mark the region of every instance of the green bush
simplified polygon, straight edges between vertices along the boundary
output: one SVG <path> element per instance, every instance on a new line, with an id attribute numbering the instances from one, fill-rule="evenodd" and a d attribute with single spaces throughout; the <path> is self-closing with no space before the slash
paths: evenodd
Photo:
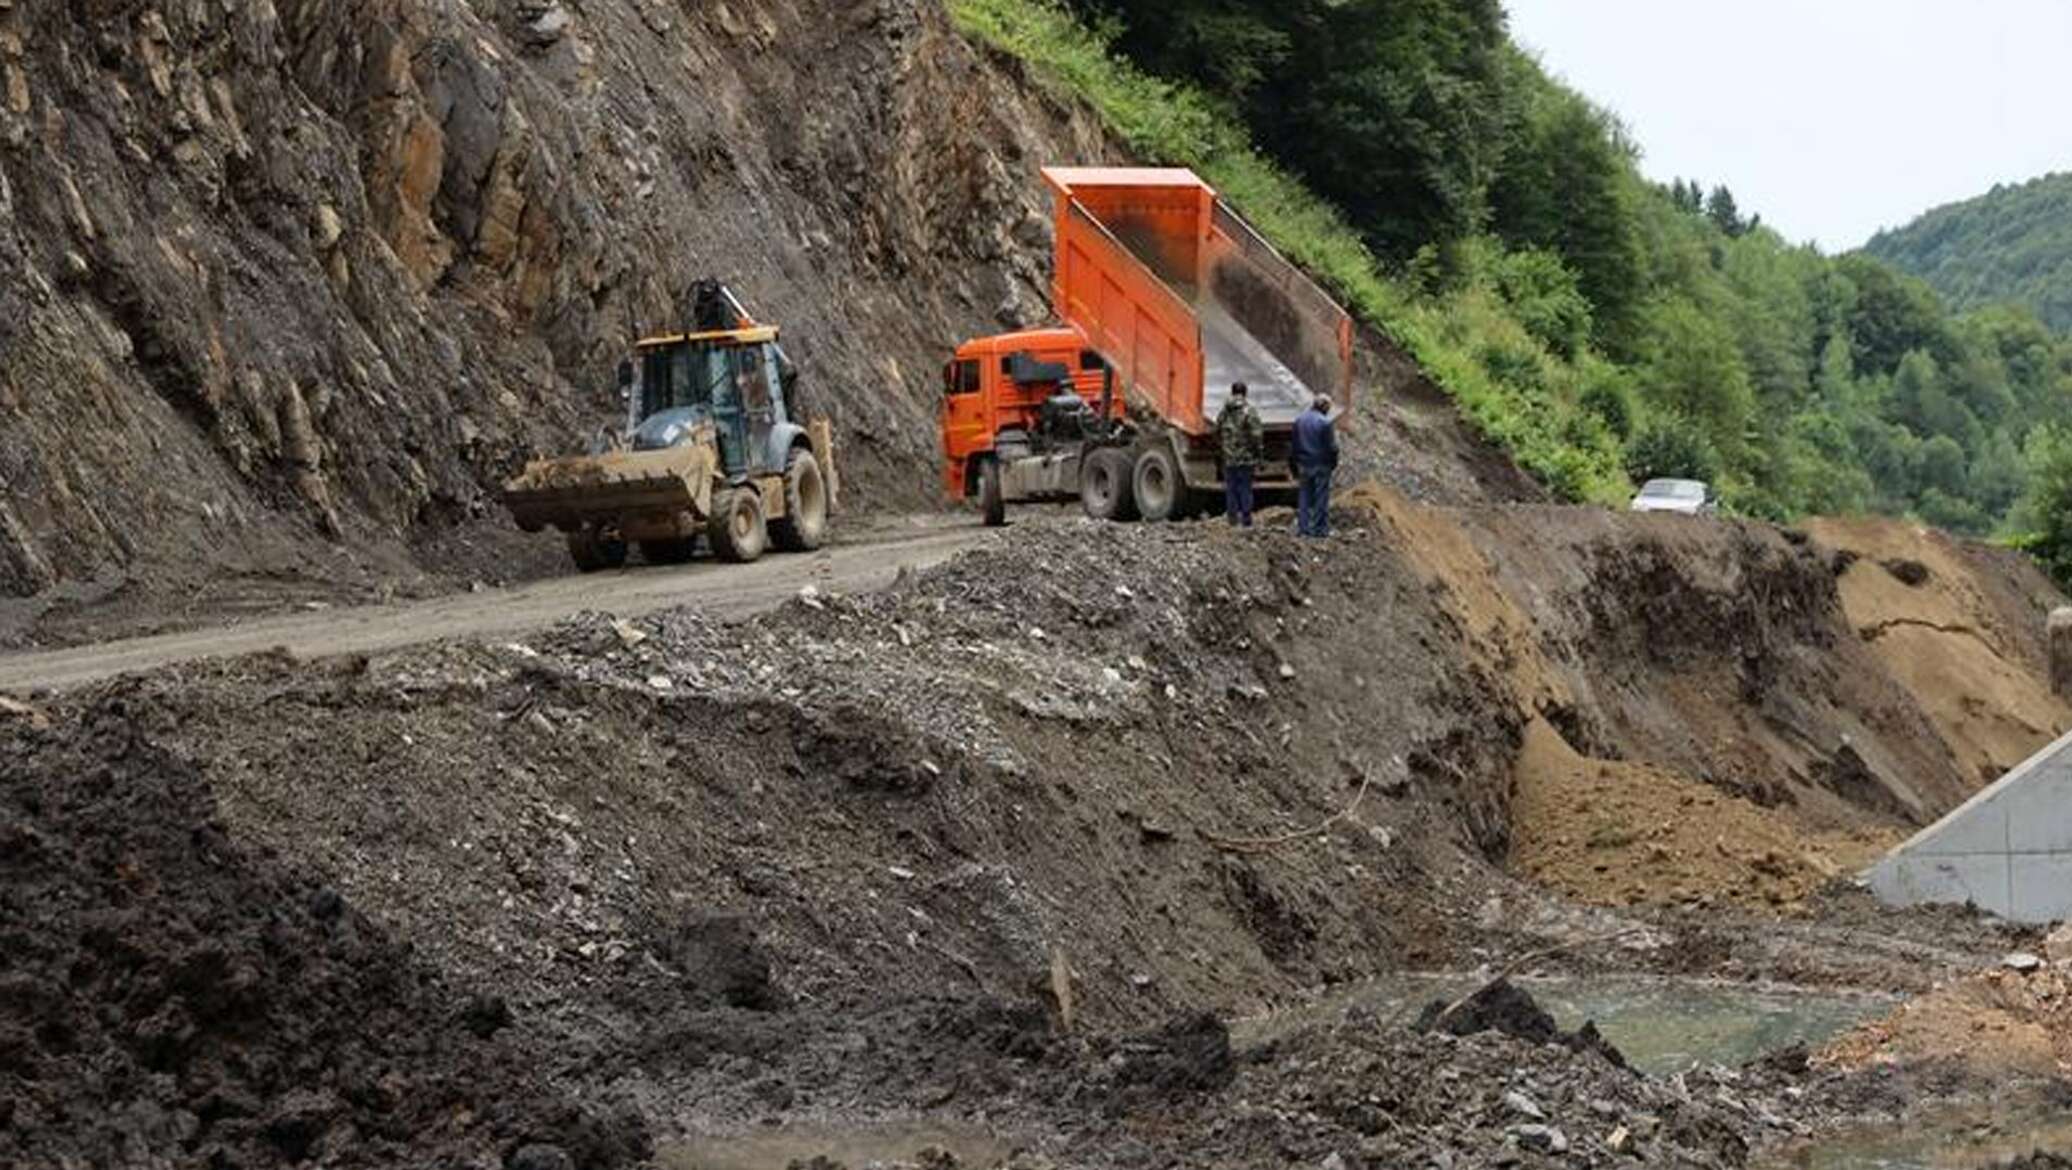
<path id="1" fill-rule="evenodd" d="M 1582 369 L 1583 382 L 1579 395 L 1579 405 L 1602 421 L 1611 434 L 1622 443 L 1632 437 L 1638 410 L 1630 376 L 1616 367 L 1601 361 L 1590 361 Z"/>
<path id="2" fill-rule="evenodd" d="M 1631 479 L 1638 484 L 1656 478 L 1687 478 L 1717 483 L 1721 477 L 1722 459 L 1701 427 L 1681 417 L 1665 416 L 1651 419 L 1642 425 L 1625 448 L 1625 468 Z"/>

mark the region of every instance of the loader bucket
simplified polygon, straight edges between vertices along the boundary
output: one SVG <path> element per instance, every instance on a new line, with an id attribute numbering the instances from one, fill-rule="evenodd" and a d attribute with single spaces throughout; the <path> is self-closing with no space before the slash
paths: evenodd
<path id="1" fill-rule="evenodd" d="M 536 461 L 504 486 L 503 499 L 520 528 L 531 533 L 550 527 L 573 533 L 591 525 L 625 525 L 649 517 L 672 517 L 687 513 L 700 520 L 708 514 L 715 461 L 709 445 L 697 444 L 654 452 L 622 452 Z"/>

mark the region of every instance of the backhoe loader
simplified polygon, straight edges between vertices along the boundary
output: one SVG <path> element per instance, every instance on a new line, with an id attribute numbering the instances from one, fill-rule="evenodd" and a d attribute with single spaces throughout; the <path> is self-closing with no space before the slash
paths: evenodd
<path id="1" fill-rule="evenodd" d="M 626 411 L 622 429 L 605 432 L 589 454 L 533 461 L 503 487 L 503 499 L 519 526 L 529 533 L 552 527 L 564 532 L 573 562 L 583 573 L 619 568 L 635 545 L 649 563 L 677 564 L 692 558 L 701 535 L 717 558 L 734 562 L 754 562 L 771 543 L 786 551 L 810 551 L 822 545 L 838 494 L 831 429 L 826 419 L 803 421 L 797 393 L 797 371 L 779 344 L 777 328 L 755 322 L 726 285 L 706 280 L 694 288 L 682 329 L 640 340 L 631 359 L 619 365 L 617 382 Z"/>

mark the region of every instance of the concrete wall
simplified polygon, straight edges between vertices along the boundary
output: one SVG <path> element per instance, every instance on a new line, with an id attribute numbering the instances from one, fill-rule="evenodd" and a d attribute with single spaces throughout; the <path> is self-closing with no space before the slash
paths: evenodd
<path id="1" fill-rule="evenodd" d="M 1887 904 L 1969 903 L 2014 921 L 2037 924 L 2072 918 L 2072 733 L 2045 748 L 1953 812 L 1892 851 L 1864 875 L 1874 892 Z"/>

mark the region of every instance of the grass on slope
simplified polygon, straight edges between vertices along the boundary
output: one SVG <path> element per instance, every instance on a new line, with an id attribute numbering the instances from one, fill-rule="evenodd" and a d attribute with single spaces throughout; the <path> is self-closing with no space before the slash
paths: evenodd
<path id="1" fill-rule="evenodd" d="M 1556 386 L 1569 372 L 1548 357 L 1498 299 L 1476 289 L 1441 303 L 1418 297 L 1385 274 L 1358 235 L 1331 206 L 1259 153 L 1238 121 L 1197 90 L 1150 76 L 1119 57 L 1104 34 L 1083 24 L 1051 0 L 947 0 L 960 33 L 1030 65 L 1039 77 L 1089 104 L 1134 153 L 1149 161 L 1189 166 L 1219 190 L 1281 251 L 1331 289 L 1352 312 L 1400 344 L 1432 379 L 1454 397 L 1472 424 L 1560 494 L 1573 499 L 1620 500 L 1630 489 L 1614 453 L 1571 441 L 1580 412 Z M 1484 364 L 1490 354 L 1503 355 L 1507 368 L 1528 368 L 1523 377 L 1501 379 Z"/>

